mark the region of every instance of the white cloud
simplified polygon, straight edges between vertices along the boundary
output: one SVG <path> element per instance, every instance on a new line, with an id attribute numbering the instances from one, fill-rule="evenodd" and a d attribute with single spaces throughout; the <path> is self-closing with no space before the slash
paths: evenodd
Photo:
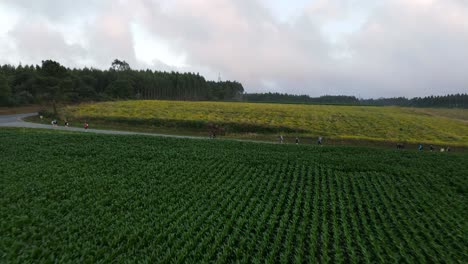
<path id="1" fill-rule="evenodd" d="M 164 39 L 154 34 L 149 33 L 146 29 L 138 24 L 132 23 L 131 30 L 133 34 L 133 40 L 136 59 L 149 65 L 155 65 L 162 64 L 170 66 L 176 68 L 181 68 L 188 67 L 186 60 L 186 55 L 182 52 L 173 50 L 170 43 Z"/>

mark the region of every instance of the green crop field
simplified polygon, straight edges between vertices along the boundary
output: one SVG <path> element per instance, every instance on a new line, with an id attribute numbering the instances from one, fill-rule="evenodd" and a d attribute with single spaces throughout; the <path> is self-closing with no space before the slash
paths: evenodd
<path id="1" fill-rule="evenodd" d="M 271 104 L 212 102 L 142 101 L 119 101 L 66 107 L 62 109 L 62 116 L 73 122 L 81 122 L 85 120 L 93 122 L 110 122 L 132 126 L 155 127 L 167 127 L 205 131 L 208 123 L 218 124 L 226 129 L 228 134 L 253 133 L 275 135 L 282 133 L 293 137 L 297 136 L 313 138 L 323 136 L 329 139 L 360 141 L 423 143 L 443 145 L 468 146 L 468 124 L 466 120 L 468 109 L 418 109 L 395 107 L 345 106 L 315 105 Z"/>
<path id="2" fill-rule="evenodd" d="M 279 262 L 284 263 L 468 263 L 467 217 L 468 155 L 463 153 L 418 152 L 349 147 L 323 147 L 252 143 L 231 141 L 179 139 L 137 136 L 118 136 L 22 129 L 0 129 L 0 263 L 56 262 L 105 263 L 111 262 L 186 263 L 216 262 L 267 263 Z"/>

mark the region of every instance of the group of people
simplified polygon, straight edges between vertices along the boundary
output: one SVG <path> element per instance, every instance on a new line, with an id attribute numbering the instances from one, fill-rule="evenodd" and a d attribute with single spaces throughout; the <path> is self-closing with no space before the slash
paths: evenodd
<path id="1" fill-rule="evenodd" d="M 451 150 L 449 146 L 445 148 L 440 148 L 440 152 L 450 152 Z M 423 144 L 420 143 L 418 147 L 419 152 L 420 151 L 423 151 L 424 149 L 424 148 Z M 429 149 L 432 153 L 435 149 L 433 145 L 430 145 L 429 148 Z"/>
<path id="2" fill-rule="evenodd" d="M 54 118 L 51 122 L 51 125 L 54 127 L 58 127 L 58 121 L 55 119 Z M 87 130 L 89 127 L 89 125 L 87 121 L 86 123 L 85 121 L 84 126 L 85 131 L 87 131 Z M 70 125 L 68 121 L 64 121 L 64 127 L 69 127 Z"/>
<path id="3" fill-rule="evenodd" d="M 322 145 L 323 141 L 323 137 L 319 136 L 321 137 L 318 137 L 317 141 L 317 145 Z M 284 139 L 283 135 L 279 135 L 278 139 L 280 144 L 283 144 L 284 143 Z M 299 137 L 296 137 L 295 140 L 295 144 L 298 145 L 299 145 L 300 139 L 299 141 Z"/>
<path id="4" fill-rule="evenodd" d="M 58 121 L 55 119 L 51 121 L 52 126 L 57 127 L 58 125 Z M 69 122 L 67 121 L 64 122 L 64 127 L 69 127 Z"/>
<path id="5" fill-rule="evenodd" d="M 440 148 L 440 152 L 450 152 L 451 150 L 451 148 L 449 146 L 445 148 Z M 396 145 L 397 149 L 403 149 L 405 148 L 404 144 L 400 143 L 399 143 Z M 418 150 L 420 151 L 424 151 L 424 147 L 422 143 L 421 143 L 419 144 L 418 145 Z M 429 149 L 431 153 L 432 152 L 436 151 L 435 147 L 433 145 L 429 145 Z"/>
<path id="6" fill-rule="evenodd" d="M 210 131 L 210 138 L 214 139 L 215 137 L 216 139 L 216 133 L 218 129 L 218 127 L 214 128 L 214 126 Z M 319 136 L 317 140 L 317 145 L 322 145 L 323 143 L 323 137 Z M 51 121 L 51 125 L 54 127 L 58 127 L 58 121 L 55 119 Z M 279 135 L 278 139 L 280 144 L 284 144 L 284 137 L 283 135 Z M 441 147 L 440 152 L 449 152 L 451 151 L 450 147 L 445 147 L 447 148 L 442 148 Z M 397 149 L 403 149 L 405 148 L 404 144 L 400 143 L 396 144 Z M 419 151 L 423 151 L 425 147 L 421 143 L 417 146 Z M 88 122 L 84 122 L 84 127 L 85 131 L 87 131 L 89 127 L 89 126 Z M 300 139 L 299 141 L 299 137 L 295 137 L 295 144 L 299 146 Z M 432 153 L 435 149 L 433 145 L 430 145 L 429 149 Z M 64 125 L 65 127 L 69 127 L 69 122 L 65 120 Z M 40 116 L 41 120 L 44 119 L 42 118 L 44 117 Z"/>

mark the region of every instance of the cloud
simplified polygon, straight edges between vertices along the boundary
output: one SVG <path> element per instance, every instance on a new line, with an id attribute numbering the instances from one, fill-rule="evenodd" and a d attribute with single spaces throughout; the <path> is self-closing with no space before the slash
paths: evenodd
<path id="1" fill-rule="evenodd" d="M 170 0 L 68 1 L 39 0 L 33 2 L 21 0 L 6 0 L 0 4 L 0 15 L 3 8 L 14 9 L 21 22 L 9 25 L 6 35 L 0 29 L 0 46 L 15 50 L 17 54 L 0 58 L 0 62 L 21 59 L 26 62 L 37 61 L 50 57 L 71 65 L 89 65 L 106 69 L 114 58 L 126 59 L 134 68 L 174 69 L 199 72 L 213 79 L 221 72 L 223 79 L 236 79 L 243 83 L 247 91 L 275 91 L 315 95 L 328 94 L 351 94 L 365 97 L 394 96 L 414 96 L 462 92 L 467 90 L 468 76 L 464 71 L 468 65 L 468 2 L 461 0 L 323 0 L 291 2 L 286 15 L 279 15 L 281 7 L 276 1 L 252 0 Z"/>
<path id="2" fill-rule="evenodd" d="M 111 8 L 99 16 L 91 23 L 87 25 L 86 32 L 89 32 L 87 36 L 88 40 L 88 50 L 90 53 L 90 57 L 94 60 L 94 64 L 99 65 L 108 65 L 113 59 L 118 58 L 125 60 L 135 67 L 137 63 L 131 29 L 131 18 L 126 14 L 124 10 L 117 8 Z"/>
<path id="3" fill-rule="evenodd" d="M 376 10 L 360 30 L 349 36 L 347 41 L 353 53 L 352 64 L 357 81 L 361 79 L 362 85 L 369 87 L 373 86 L 376 94 L 383 91 L 387 94 L 393 93 L 401 95 L 440 94 L 467 91 L 468 75 L 462 71 L 468 67 L 468 52 L 464 47 L 468 46 L 468 3 L 459 1 L 416 0 L 410 1 L 397 0 L 387 2 Z"/>
<path id="4" fill-rule="evenodd" d="M 13 30 L 8 32 L 8 38 L 12 41 L 14 48 L 10 48 L 16 53 L 21 55 L 21 59 L 28 61 L 35 61 L 39 62 L 45 58 L 57 60 L 70 65 L 76 65 L 76 60 L 85 55 L 86 51 L 84 48 L 76 44 L 70 44 L 66 42 L 62 34 L 53 30 L 45 23 L 41 22 L 37 23 L 20 23 Z M 26 50 L 28 52 L 21 52 Z"/>
<path id="5" fill-rule="evenodd" d="M 163 12 L 154 3 L 146 1 L 147 9 L 154 11 L 143 18 L 140 22 L 155 34 L 170 40 L 177 49 L 187 52 L 187 60 L 189 64 L 194 65 L 207 66 L 216 72 L 220 71 L 228 78 L 238 79 L 251 86 L 261 85 L 266 80 L 271 83 L 276 79 L 301 79 L 305 73 L 309 75 L 318 74 L 313 70 L 318 68 L 327 55 L 328 46 L 323 40 L 318 29 L 307 16 L 302 16 L 292 25 L 278 22 L 268 9 L 261 5 L 256 1 L 239 1 L 221 0 L 217 1 L 197 0 L 178 1 Z"/>
<path id="6" fill-rule="evenodd" d="M 112 0 L 101 0 L 97 1 L 93 0 L 82 0 L 78 1 L 72 0 L 36 0 L 32 1 L 28 0 L 2 0 L 0 8 L 13 7 L 20 13 L 23 15 L 23 19 L 29 19 L 37 17 L 43 17 L 55 22 L 60 22 L 67 21 L 71 19 L 81 19 L 85 16 L 93 15 L 97 15 L 104 9 L 110 5 Z"/>

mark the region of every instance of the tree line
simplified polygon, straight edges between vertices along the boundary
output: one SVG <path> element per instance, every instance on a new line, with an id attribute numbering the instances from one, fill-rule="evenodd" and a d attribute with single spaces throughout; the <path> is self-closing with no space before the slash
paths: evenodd
<path id="1" fill-rule="evenodd" d="M 191 73 L 168 72 L 147 70 L 133 70 L 127 62 L 115 59 L 108 70 L 101 70 L 92 68 L 74 69 L 66 68 L 56 61 L 48 60 L 42 61 L 42 65 L 32 65 L 20 66 L 4 65 L 0 66 L 0 106 L 13 106 L 43 103 L 51 103 L 54 107 L 58 103 L 74 103 L 86 101 L 102 101 L 128 99 L 156 99 L 179 100 L 214 100 L 218 101 L 229 100 L 241 100 L 244 89 L 241 83 L 234 81 L 209 81 L 199 74 Z"/>
<path id="2" fill-rule="evenodd" d="M 452 94 L 441 96 L 433 96 L 409 98 L 402 97 L 390 98 L 366 99 L 360 99 L 354 96 L 348 96 L 342 95 L 334 96 L 328 95 L 317 97 L 311 97 L 307 95 L 297 95 L 278 93 L 252 93 L 243 95 L 243 100 L 247 102 L 261 102 L 284 103 L 320 104 L 331 104 L 354 105 L 392 106 L 421 107 L 436 107 L 459 108 L 468 108 L 468 94 Z"/>
<path id="3" fill-rule="evenodd" d="M 14 106 L 50 103 L 55 110 L 57 103 L 75 103 L 89 101 L 100 101 L 136 99 L 192 100 L 265 102 L 288 103 L 361 105 L 392 106 L 435 107 L 468 108 L 468 94 L 453 94 L 442 96 L 435 96 L 408 98 L 403 97 L 371 99 L 360 99 L 354 96 L 334 96 L 328 95 L 317 97 L 311 97 L 307 95 L 297 95 L 278 93 L 258 93 L 244 94 L 244 89 L 241 83 L 234 81 L 209 81 L 199 74 L 145 70 L 133 70 L 127 62 L 115 59 L 108 70 L 101 70 L 92 68 L 74 69 L 66 68 L 56 61 L 48 60 L 42 61 L 42 65 L 0 65 L 0 106 Z"/>

